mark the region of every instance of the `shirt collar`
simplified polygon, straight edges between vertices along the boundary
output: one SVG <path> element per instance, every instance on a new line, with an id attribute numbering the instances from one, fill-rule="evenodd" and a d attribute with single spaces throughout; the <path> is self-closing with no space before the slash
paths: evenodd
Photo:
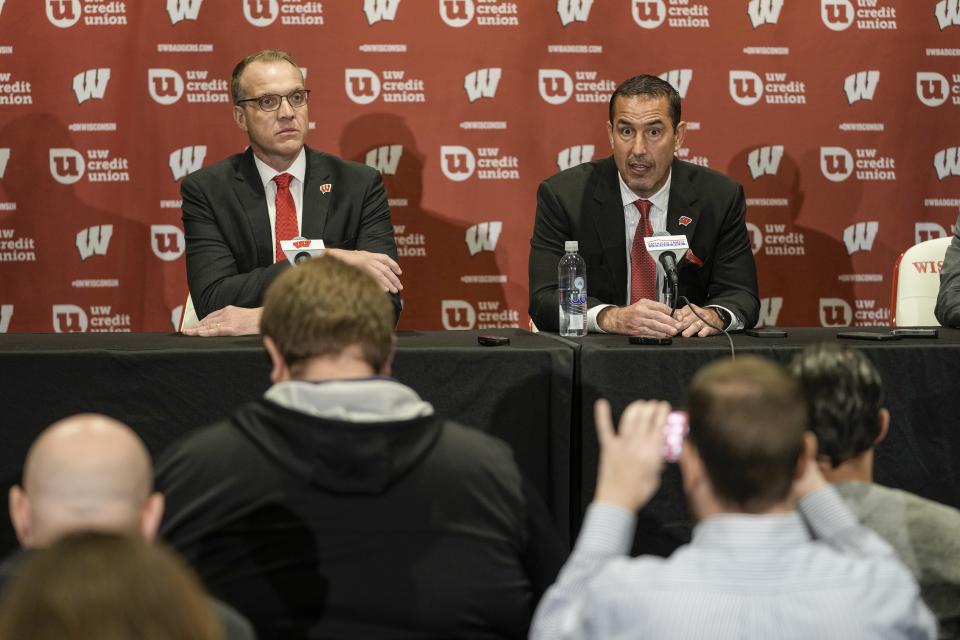
<path id="1" fill-rule="evenodd" d="M 302 184 L 304 183 L 306 166 L 305 149 L 302 147 L 297 157 L 294 161 L 292 165 L 283 172 L 278 172 L 269 166 L 253 154 L 255 164 L 265 189 L 272 181 L 274 177 L 280 173 L 289 173 Z"/>
<path id="2" fill-rule="evenodd" d="M 810 541 L 810 536 L 798 511 L 792 511 L 787 513 L 755 515 L 747 514 L 722 514 L 709 517 L 695 526 L 692 537 L 692 544 L 696 546 L 735 549 L 767 547 L 786 548 L 796 547 Z"/>
<path id="3" fill-rule="evenodd" d="M 672 165 L 667 179 L 663 186 L 657 192 L 647 199 L 658 209 L 665 212 L 667 208 L 672 177 Z M 639 198 L 627 185 L 623 179 L 618 168 L 616 172 L 618 179 L 622 201 L 624 207 L 634 203 Z"/>

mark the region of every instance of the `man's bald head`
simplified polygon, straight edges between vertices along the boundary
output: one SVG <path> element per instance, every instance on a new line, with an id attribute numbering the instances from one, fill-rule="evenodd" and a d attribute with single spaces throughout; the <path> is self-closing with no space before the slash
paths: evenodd
<path id="1" fill-rule="evenodd" d="M 13 487 L 10 492 L 10 512 L 21 544 L 28 547 L 43 547 L 67 533 L 81 530 L 94 530 L 138 534 L 152 540 L 162 514 L 162 497 L 152 493 L 153 472 L 149 454 L 140 438 L 127 426 L 109 417 L 93 414 L 80 414 L 54 423 L 37 438 L 29 450 L 24 467 L 22 487 Z"/>

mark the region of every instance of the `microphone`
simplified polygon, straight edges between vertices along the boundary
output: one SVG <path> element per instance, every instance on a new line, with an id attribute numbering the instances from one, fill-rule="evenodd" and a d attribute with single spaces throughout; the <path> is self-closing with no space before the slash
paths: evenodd
<path id="1" fill-rule="evenodd" d="M 683 255 L 689 247 L 688 241 L 685 235 L 670 235 L 665 231 L 655 233 L 653 237 L 645 237 L 644 242 L 648 253 L 662 265 L 667 278 L 668 285 L 674 290 L 678 285 L 678 279 L 677 268 L 678 254 Z"/>

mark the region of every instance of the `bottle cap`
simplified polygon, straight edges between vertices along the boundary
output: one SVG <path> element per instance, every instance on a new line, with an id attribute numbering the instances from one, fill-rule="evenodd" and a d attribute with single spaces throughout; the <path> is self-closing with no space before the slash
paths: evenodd
<path id="1" fill-rule="evenodd" d="M 578 241 L 573 240 L 571 241 L 565 241 L 564 246 L 565 252 L 578 252 Z"/>

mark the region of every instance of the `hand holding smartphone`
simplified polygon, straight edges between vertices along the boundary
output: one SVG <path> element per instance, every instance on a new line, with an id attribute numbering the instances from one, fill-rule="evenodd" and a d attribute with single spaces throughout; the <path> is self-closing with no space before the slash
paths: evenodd
<path id="1" fill-rule="evenodd" d="M 663 426 L 663 446 L 662 448 L 664 460 L 668 462 L 678 462 L 681 453 L 684 440 L 688 431 L 688 417 L 686 411 L 673 411 L 668 415 L 667 420 Z"/>

